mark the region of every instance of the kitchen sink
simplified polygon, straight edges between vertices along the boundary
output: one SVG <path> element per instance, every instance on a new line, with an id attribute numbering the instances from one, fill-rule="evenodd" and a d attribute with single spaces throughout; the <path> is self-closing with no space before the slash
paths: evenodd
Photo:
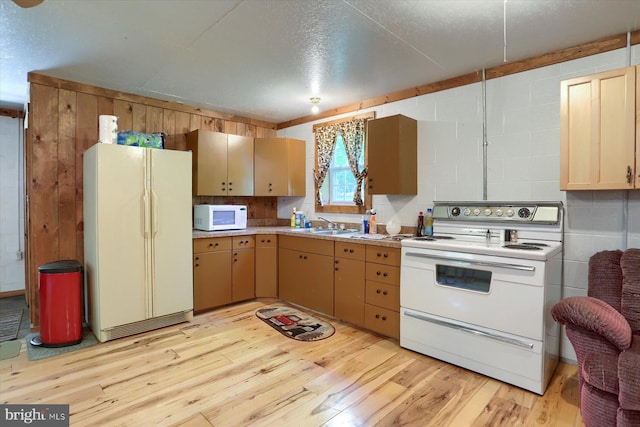
<path id="1" fill-rule="evenodd" d="M 332 235 L 336 235 L 351 234 L 356 233 L 360 230 L 352 229 L 314 229 L 316 228 L 310 230 L 312 234 Z"/>
<path id="2" fill-rule="evenodd" d="M 316 227 L 314 228 L 292 228 L 290 231 L 298 233 L 305 233 L 323 235 L 337 235 L 352 234 L 360 232 L 356 229 L 336 229 L 322 228 Z"/>

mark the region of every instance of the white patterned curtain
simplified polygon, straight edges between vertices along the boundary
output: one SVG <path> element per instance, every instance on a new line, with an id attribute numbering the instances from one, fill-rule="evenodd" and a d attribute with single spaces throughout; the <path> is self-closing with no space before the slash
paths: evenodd
<path id="1" fill-rule="evenodd" d="M 358 170 L 358 163 L 364 147 L 366 123 L 367 118 L 354 119 L 338 124 L 344 143 L 346 153 L 351 171 L 357 182 L 353 200 L 356 206 L 363 206 L 364 204 L 362 197 L 362 183 L 368 172 L 366 167 L 362 170 Z"/>
<path id="2" fill-rule="evenodd" d="M 315 140 L 317 160 L 317 170 L 314 171 L 314 177 L 316 193 L 315 195 L 316 205 L 322 206 L 321 188 L 324 181 L 329 170 L 336 143 L 336 138 L 338 130 L 337 126 L 330 126 L 332 125 L 316 128 L 315 133 Z"/>

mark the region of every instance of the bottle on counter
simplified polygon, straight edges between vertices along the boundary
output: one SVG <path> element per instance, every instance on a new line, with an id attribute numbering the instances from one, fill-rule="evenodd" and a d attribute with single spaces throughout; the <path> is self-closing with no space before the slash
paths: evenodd
<path id="1" fill-rule="evenodd" d="M 370 220 L 369 225 L 369 234 L 377 234 L 376 211 L 375 213 L 375 210 L 371 210 Z"/>
<path id="2" fill-rule="evenodd" d="M 290 227 L 294 228 L 296 227 L 296 220 L 297 216 L 296 213 L 296 209 L 294 206 L 293 211 L 293 213 L 291 217 Z"/>
<path id="3" fill-rule="evenodd" d="M 422 233 L 426 236 L 432 236 L 433 234 L 433 227 L 434 221 L 432 208 L 428 208 L 427 211 L 426 215 L 424 219 L 424 233 Z"/>
<path id="4" fill-rule="evenodd" d="M 423 236 L 424 232 L 425 225 L 424 220 L 424 216 L 422 211 L 420 211 L 418 215 L 417 228 L 417 233 L 416 233 L 418 237 Z"/>

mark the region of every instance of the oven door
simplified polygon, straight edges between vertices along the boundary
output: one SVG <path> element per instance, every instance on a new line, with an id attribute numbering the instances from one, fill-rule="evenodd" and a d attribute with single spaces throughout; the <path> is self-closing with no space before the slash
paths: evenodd
<path id="1" fill-rule="evenodd" d="M 545 277 L 545 261 L 528 260 L 407 247 L 402 249 L 401 278 L 401 306 L 415 311 L 450 319 L 539 341 L 543 339 L 544 331 Z"/>

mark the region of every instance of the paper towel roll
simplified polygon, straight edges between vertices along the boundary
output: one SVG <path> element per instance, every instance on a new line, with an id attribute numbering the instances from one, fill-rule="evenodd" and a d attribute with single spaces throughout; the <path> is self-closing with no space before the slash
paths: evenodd
<path id="1" fill-rule="evenodd" d="M 118 117 L 110 115 L 99 115 L 99 142 L 113 144 L 117 144 L 117 138 L 118 128 L 117 123 Z"/>

